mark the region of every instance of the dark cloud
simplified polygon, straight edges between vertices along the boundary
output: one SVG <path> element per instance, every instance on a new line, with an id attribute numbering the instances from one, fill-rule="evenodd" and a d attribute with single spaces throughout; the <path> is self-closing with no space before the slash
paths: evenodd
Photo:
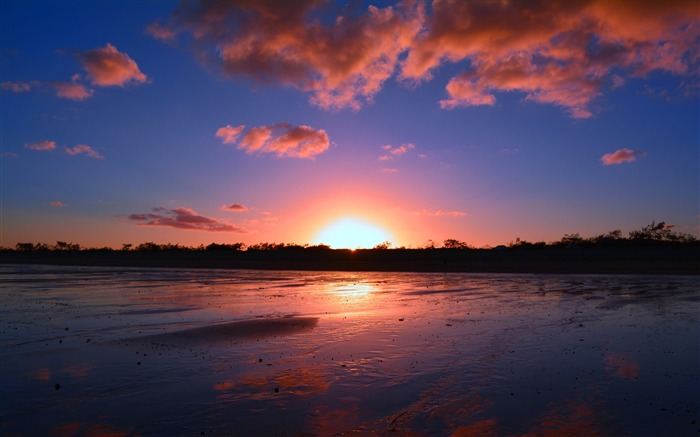
<path id="1" fill-rule="evenodd" d="M 142 214 L 132 214 L 128 216 L 128 220 L 136 222 L 141 226 L 152 226 L 169 227 L 179 229 L 212 232 L 228 232 L 245 233 L 249 231 L 224 221 L 203 216 L 191 209 L 183 207 L 170 210 L 160 207 L 153 209 L 153 212 Z"/>

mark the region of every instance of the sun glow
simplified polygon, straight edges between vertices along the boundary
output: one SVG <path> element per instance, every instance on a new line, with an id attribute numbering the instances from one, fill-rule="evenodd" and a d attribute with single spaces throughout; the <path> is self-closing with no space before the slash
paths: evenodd
<path id="1" fill-rule="evenodd" d="M 372 248 L 384 242 L 391 240 L 391 235 L 381 228 L 356 218 L 345 218 L 331 224 L 319 232 L 315 240 L 319 244 L 325 244 L 334 249 L 349 249 Z"/>

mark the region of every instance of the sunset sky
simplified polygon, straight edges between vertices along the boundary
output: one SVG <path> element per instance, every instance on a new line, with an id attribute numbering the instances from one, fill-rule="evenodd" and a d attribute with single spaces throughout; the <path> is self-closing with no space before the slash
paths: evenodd
<path id="1" fill-rule="evenodd" d="M 71 242 L 92 247 L 152 242 L 191 245 L 242 242 L 326 243 L 344 232 L 357 247 L 387 240 L 395 246 L 421 247 L 429 240 L 459 239 L 477 247 L 504 244 L 515 239 L 553 241 L 576 231 L 586 238 L 620 228 L 624 234 L 656 220 L 674 224 L 677 231 L 698 235 L 700 184 L 700 7 L 697 1 L 407 1 L 237 1 L 233 2 L 107 1 L 2 1 L 1 37 L 2 247 L 13 247 L 18 242 Z"/>

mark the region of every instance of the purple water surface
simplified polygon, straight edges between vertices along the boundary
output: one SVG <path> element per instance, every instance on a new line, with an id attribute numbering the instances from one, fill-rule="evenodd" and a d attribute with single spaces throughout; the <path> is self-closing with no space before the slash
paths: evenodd
<path id="1" fill-rule="evenodd" d="M 700 279 L 692 276 L 658 276 L 376 273 L 100 268 L 1 265 L 0 270 L 0 435 L 116 436 L 189 435 L 425 435 L 696 435 L 700 432 Z"/>

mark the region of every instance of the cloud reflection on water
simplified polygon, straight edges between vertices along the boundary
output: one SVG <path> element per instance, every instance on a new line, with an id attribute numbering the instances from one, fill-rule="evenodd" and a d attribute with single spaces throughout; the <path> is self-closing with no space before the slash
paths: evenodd
<path id="1" fill-rule="evenodd" d="M 50 269 L 13 277 L 12 268 L 4 267 L 4 277 L 0 368 L 3 394 L 0 427 L 9 433 L 32 429 L 40 434 L 76 435 L 107 434 L 199 433 L 260 435 L 281 434 L 392 433 L 463 436 L 481 432 L 528 435 L 606 435 L 618 431 L 692 433 L 700 405 L 692 388 L 700 374 L 697 334 L 699 323 L 696 277 L 645 277 L 299 272 L 261 272 L 160 270 Z"/>

